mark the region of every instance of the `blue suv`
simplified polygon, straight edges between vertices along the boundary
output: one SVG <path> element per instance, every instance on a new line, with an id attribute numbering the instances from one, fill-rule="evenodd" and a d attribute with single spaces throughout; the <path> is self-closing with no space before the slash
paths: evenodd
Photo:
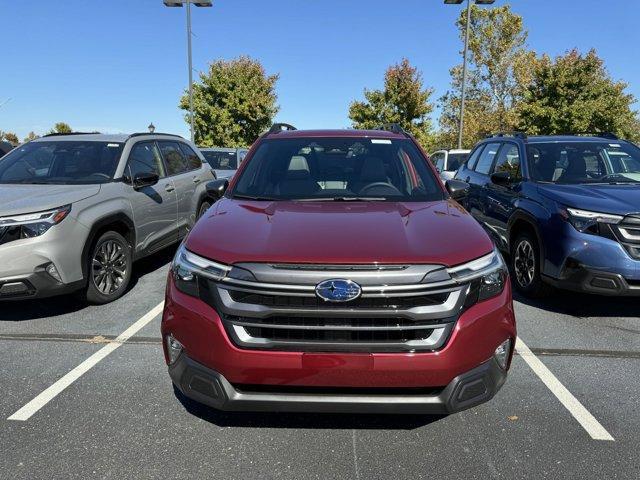
<path id="1" fill-rule="evenodd" d="M 471 185 L 464 205 L 489 233 L 498 247 L 509 255 L 515 288 L 528 296 L 541 296 L 549 285 L 574 290 L 609 295 L 640 295 L 640 148 L 609 133 L 596 136 L 527 136 L 521 133 L 501 133 L 489 137 L 478 143 L 463 166 L 458 171 L 455 178 Z"/>

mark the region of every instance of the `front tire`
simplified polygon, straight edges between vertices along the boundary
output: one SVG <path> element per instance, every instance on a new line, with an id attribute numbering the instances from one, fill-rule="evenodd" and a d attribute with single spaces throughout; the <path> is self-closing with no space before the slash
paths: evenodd
<path id="1" fill-rule="evenodd" d="M 212 205 L 212 203 L 208 200 L 204 200 L 201 205 L 198 211 L 198 215 L 197 216 L 196 221 L 201 218 Z"/>
<path id="2" fill-rule="evenodd" d="M 109 231 L 99 237 L 91 251 L 88 260 L 88 284 L 86 290 L 86 300 L 93 304 L 104 304 L 112 302 L 124 294 L 130 281 L 133 261 L 131 247 L 124 237 L 117 232 Z"/>
<path id="3" fill-rule="evenodd" d="M 544 282 L 541 277 L 541 266 L 540 249 L 536 238 L 531 234 L 527 232 L 523 232 L 518 235 L 512 245 L 510 257 L 510 261 L 514 279 L 514 286 L 518 291 L 526 296 L 535 298 L 543 296 L 549 293 L 550 289 L 549 285 Z"/>

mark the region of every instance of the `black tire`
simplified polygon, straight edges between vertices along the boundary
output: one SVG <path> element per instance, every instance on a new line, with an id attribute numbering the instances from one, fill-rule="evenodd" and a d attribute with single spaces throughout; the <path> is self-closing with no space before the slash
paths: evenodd
<path id="1" fill-rule="evenodd" d="M 130 281 L 133 263 L 131 247 L 124 237 L 115 231 L 108 231 L 100 236 L 93 246 L 87 259 L 87 269 L 88 275 L 86 291 L 86 300 L 92 304 L 104 304 L 112 302 L 124 294 Z"/>
<path id="2" fill-rule="evenodd" d="M 208 200 L 204 200 L 200 206 L 196 220 L 196 221 L 201 218 L 212 205 L 212 203 Z"/>
<path id="3" fill-rule="evenodd" d="M 528 232 L 523 232 L 518 234 L 511 246 L 510 259 L 510 265 L 513 276 L 513 284 L 516 290 L 526 296 L 534 298 L 545 296 L 550 292 L 551 288 L 548 284 L 543 281 L 540 274 L 542 265 L 539 246 L 536 237 Z"/>

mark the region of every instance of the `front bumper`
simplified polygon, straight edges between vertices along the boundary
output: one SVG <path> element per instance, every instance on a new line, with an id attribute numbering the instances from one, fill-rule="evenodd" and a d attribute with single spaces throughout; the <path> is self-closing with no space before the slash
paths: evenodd
<path id="1" fill-rule="evenodd" d="M 0 301 L 7 301 L 44 298 L 73 292 L 83 287 L 85 282 L 81 280 L 67 284 L 59 282 L 48 274 L 43 268 L 37 268 L 35 272 L 31 274 L 5 278 L 0 278 Z"/>
<path id="2" fill-rule="evenodd" d="M 490 400 L 504 384 L 507 374 L 493 358 L 477 367 L 456 377 L 445 387 L 441 389 L 434 388 L 427 392 L 421 392 L 414 389 L 397 389 L 392 393 L 376 393 L 369 389 L 341 389 L 323 388 L 303 389 L 280 388 L 262 389 L 233 385 L 221 374 L 191 359 L 185 354 L 181 354 L 175 363 L 168 368 L 173 382 L 184 395 L 199 402 L 217 409 L 227 411 L 313 412 L 411 414 L 450 414 L 470 408 Z"/>
<path id="3" fill-rule="evenodd" d="M 558 288 L 580 292 L 612 296 L 640 296 L 640 280 L 629 280 L 619 274 L 590 269 L 582 266 L 576 268 L 566 269 L 560 279 L 556 279 L 551 277 L 542 277 L 546 282 Z"/>

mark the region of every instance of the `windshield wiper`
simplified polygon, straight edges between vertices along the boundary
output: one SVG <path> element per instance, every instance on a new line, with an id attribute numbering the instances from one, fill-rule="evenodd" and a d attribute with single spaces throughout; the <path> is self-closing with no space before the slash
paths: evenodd
<path id="1" fill-rule="evenodd" d="M 279 199 L 277 199 L 268 197 L 254 196 L 238 194 L 234 194 L 231 198 L 238 199 L 252 200 L 259 201 L 275 201 Z"/>
<path id="2" fill-rule="evenodd" d="M 355 196 L 351 197 L 347 196 L 340 197 L 317 197 L 293 199 L 295 201 L 313 202 L 314 201 L 328 201 L 347 202 L 370 201 L 384 201 L 387 199 L 384 197 L 359 197 Z"/>

